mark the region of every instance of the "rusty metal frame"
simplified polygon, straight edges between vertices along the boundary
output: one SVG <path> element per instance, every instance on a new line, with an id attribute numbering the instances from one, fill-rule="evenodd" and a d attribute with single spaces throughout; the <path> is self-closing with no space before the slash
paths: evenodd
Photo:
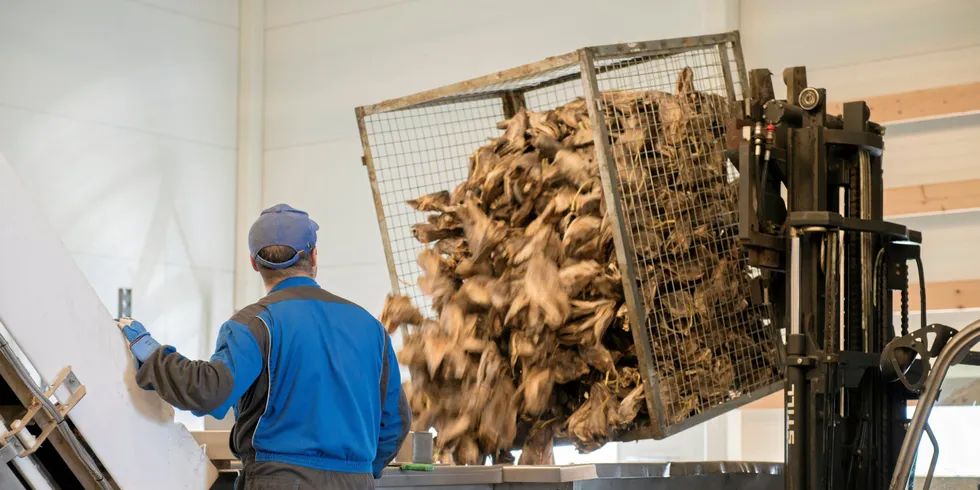
<path id="1" fill-rule="evenodd" d="M 378 187 L 377 178 L 372 156 L 371 149 L 364 117 L 375 112 L 370 112 L 364 107 L 358 107 L 355 111 L 363 150 L 362 163 L 367 169 L 374 203 L 387 263 L 393 294 L 400 294 L 400 289 L 397 272 L 390 241 L 380 191 Z"/>
<path id="2" fill-rule="evenodd" d="M 59 454 L 72 473 L 86 490 L 98 490 L 102 488 L 99 483 L 89 471 L 78 453 L 60 431 L 53 430 L 46 440 Z M 15 367 L 2 356 L 0 356 L 0 377 L 11 389 L 25 409 L 30 407 L 35 398 L 25 382 L 17 373 Z M 56 423 L 45 410 L 39 410 L 33 418 L 35 422 L 42 426 L 52 426 Z"/>
<path id="3" fill-rule="evenodd" d="M 359 120 L 364 117 L 383 112 L 387 112 L 421 106 L 428 103 L 458 101 L 463 97 L 467 97 L 467 92 L 494 85 L 517 81 L 521 79 L 555 69 L 574 65 L 578 62 L 577 53 L 569 53 L 495 73 L 431 90 L 370 105 L 357 108 Z M 486 98 L 488 94 L 480 94 L 479 98 Z"/>

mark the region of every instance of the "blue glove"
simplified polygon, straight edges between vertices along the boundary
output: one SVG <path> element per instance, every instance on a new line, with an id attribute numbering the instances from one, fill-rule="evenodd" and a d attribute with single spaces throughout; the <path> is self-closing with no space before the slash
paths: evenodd
<path id="1" fill-rule="evenodd" d="M 162 346 L 151 337 L 149 333 L 141 323 L 128 318 L 122 319 L 117 319 L 117 325 L 122 331 L 129 343 L 130 348 L 133 355 L 137 360 L 137 368 L 148 359 L 151 354 Z"/>

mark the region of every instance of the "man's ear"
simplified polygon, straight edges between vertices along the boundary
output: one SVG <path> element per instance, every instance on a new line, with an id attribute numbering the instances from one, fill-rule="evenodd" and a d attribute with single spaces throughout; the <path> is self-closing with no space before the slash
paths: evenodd
<path id="1" fill-rule="evenodd" d="M 258 272 L 259 270 L 257 263 L 254 257 L 250 257 L 250 262 L 252 267 L 254 271 Z"/>
<path id="2" fill-rule="evenodd" d="M 317 248 L 313 247 L 310 254 L 311 258 L 311 265 L 315 267 L 316 265 L 317 267 Z"/>

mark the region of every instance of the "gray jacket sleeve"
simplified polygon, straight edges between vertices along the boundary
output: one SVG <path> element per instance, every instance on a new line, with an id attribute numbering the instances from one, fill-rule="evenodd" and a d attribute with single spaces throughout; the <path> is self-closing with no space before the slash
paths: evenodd
<path id="1" fill-rule="evenodd" d="M 228 411 L 251 386 L 261 372 L 264 365 L 262 352 L 255 337 L 248 327 L 234 319 L 226 322 L 219 332 L 216 350 L 209 361 L 190 360 L 177 353 L 173 347 L 166 346 L 156 350 L 138 370 L 136 380 L 142 388 L 155 391 L 165 400 L 178 408 L 190 411 L 199 416 L 210 415 L 220 419 L 224 417 Z"/>
<path id="2" fill-rule="evenodd" d="M 167 347 L 156 350 L 139 368 L 136 379 L 139 386 L 144 389 L 156 391 L 164 400 L 180 409 L 194 412 L 202 415 L 210 413 L 222 405 L 231 395 L 234 383 L 231 371 L 220 359 L 215 362 L 190 360 Z"/>

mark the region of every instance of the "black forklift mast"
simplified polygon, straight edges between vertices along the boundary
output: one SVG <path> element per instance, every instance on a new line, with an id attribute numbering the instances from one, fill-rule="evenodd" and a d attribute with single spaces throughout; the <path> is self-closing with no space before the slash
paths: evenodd
<path id="1" fill-rule="evenodd" d="M 775 100 L 769 70 L 753 70 L 750 75 L 751 99 L 747 102 L 745 117 L 736 124 L 742 131 L 737 154 L 731 153 L 740 170 L 739 234 L 752 265 L 762 270 L 752 289 L 773 305 L 778 328 L 785 330 L 786 490 L 854 489 L 867 490 L 888 488 L 908 424 L 907 401 L 916 395 L 907 376 L 916 357 L 905 348 L 886 348 L 897 337 L 892 318 L 892 291 L 902 291 L 902 335 L 908 334 L 908 260 L 918 260 L 922 234 L 883 220 L 883 127 L 869 121 L 870 111 L 865 102 L 844 103 L 842 115 L 828 115 L 826 90 L 807 86 L 805 67 L 785 69 L 786 100 Z"/>

